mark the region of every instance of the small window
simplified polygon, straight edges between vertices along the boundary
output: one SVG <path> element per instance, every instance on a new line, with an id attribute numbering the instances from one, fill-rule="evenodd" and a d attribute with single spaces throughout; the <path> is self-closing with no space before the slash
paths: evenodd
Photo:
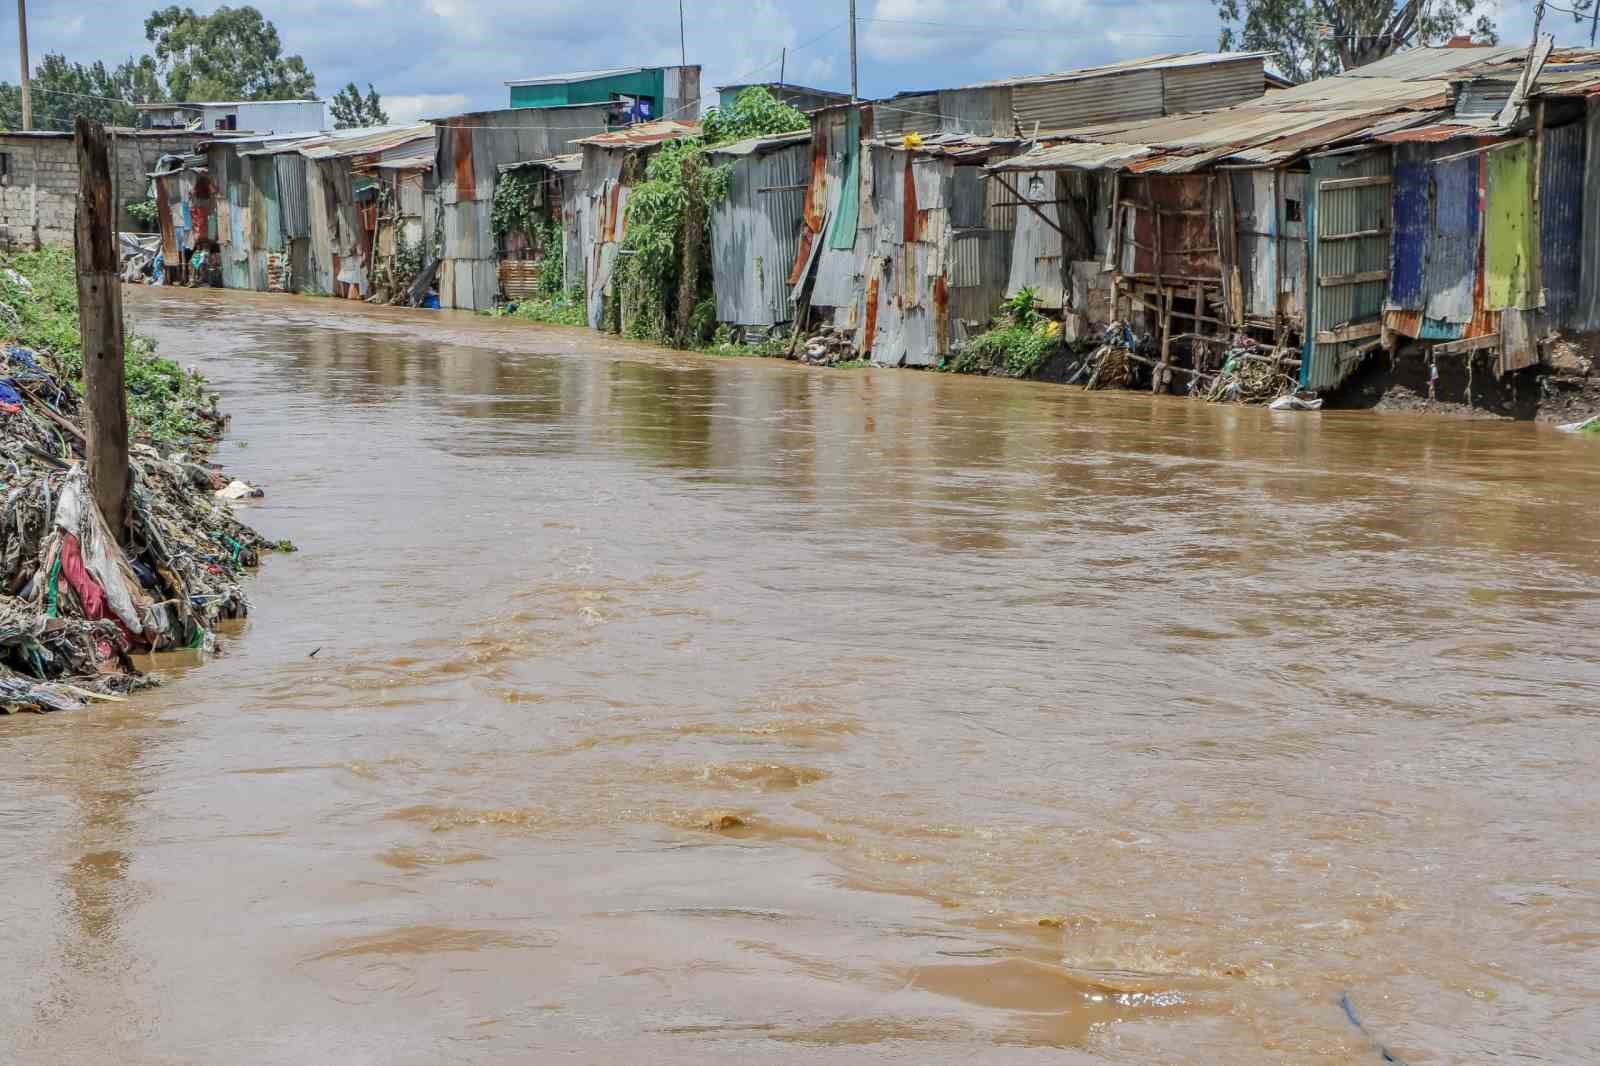
<path id="1" fill-rule="evenodd" d="M 8 152 L 0 152 L 0 178 L 9 178 L 12 173 L 12 155 Z"/>
<path id="2" fill-rule="evenodd" d="M 1285 220 L 1289 222 L 1302 222 L 1303 218 L 1301 201 L 1294 199 L 1289 199 L 1285 198 Z"/>

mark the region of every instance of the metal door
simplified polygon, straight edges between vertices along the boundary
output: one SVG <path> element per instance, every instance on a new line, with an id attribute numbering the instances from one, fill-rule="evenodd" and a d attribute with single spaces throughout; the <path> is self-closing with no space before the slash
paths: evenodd
<path id="1" fill-rule="evenodd" d="M 1312 305 L 1303 361 L 1302 385 L 1314 389 L 1332 389 L 1344 381 L 1381 334 L 1383 307 L 1390 274 L 1391 240 L 1391 152 L 1384 150 L 1357 155 L 1333 155 L 1312 159 L 1310 176 Z"/>

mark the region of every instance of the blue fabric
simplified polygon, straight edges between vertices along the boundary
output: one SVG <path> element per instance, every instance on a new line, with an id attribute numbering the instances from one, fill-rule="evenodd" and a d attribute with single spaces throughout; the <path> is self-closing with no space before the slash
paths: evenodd
<path id="1" fill-rule="evenodd" d="M 23 405 L 23 397 L 12 381 L 0 380 L 0 403 L 18 406 Z"/>
<path id="2" fill-rule="evenodd" d="M 36 371 L 41 369 L 37 361 L 36 354 L 30 349 L 18 346 L 8 348 L 6 354 L 10 361 Z"/>

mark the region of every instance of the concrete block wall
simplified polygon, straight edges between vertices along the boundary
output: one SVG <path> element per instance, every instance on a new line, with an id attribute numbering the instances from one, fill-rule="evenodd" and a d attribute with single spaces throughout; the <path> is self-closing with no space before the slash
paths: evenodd
<path id="1" fill-rule="evenodd" d="M 73 243 L 78 182 L 75 146 L 71 136 L 31 136 L 0 133 L 0 152 L 5 158 L 5 177 L 0 180 L 0 248 L 7 250 L 29 249 L 42 246 L 69 246 Z M 205 134 L 178 134 L 157 136 L 114 134 L 115 150 L 114 184 L 119 208 L 119 227 L 130 230 L 139 228 L 127 212 L 127 205 L 147 199 L 149 191 L 149 175 L 163 154 L 188 154 L 207 138 Z"/>

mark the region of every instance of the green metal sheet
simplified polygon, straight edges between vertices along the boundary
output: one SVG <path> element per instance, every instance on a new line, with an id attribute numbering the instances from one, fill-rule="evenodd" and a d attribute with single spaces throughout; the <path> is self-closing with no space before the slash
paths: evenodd
<path id="1" fill-rule="evenodd" d="M 1531 152 L 1526 141 L 1488 153 L 1484 219 L 1485 261 L 1484 307 L 1490 310 L 1527 309 L 1536 305 L 1533 283 L 1533 239 L 1535 232 L 1532 220 Z"/>
<path id="2" fill-rule="evenodd" d="M 848 251 L 854 248 L 859 224 L 860 195 L 861 125 L 860 108 L 852 108 L 848 114 L 845 138 L 846 158 L 842 176 L 838 209 L 832 220 L 827 246 L 833 250 Z"/>
<path id="3" fill-rule="evenodd" d="M 510 108 L 539 108 L 610 102 L 615 96 L 649 97 L 659 109 L 665 105 L 665 75 L 663 70 L 656 69 L 619 74 L 615 74 L 575 81 L 511 86 Z"/>

